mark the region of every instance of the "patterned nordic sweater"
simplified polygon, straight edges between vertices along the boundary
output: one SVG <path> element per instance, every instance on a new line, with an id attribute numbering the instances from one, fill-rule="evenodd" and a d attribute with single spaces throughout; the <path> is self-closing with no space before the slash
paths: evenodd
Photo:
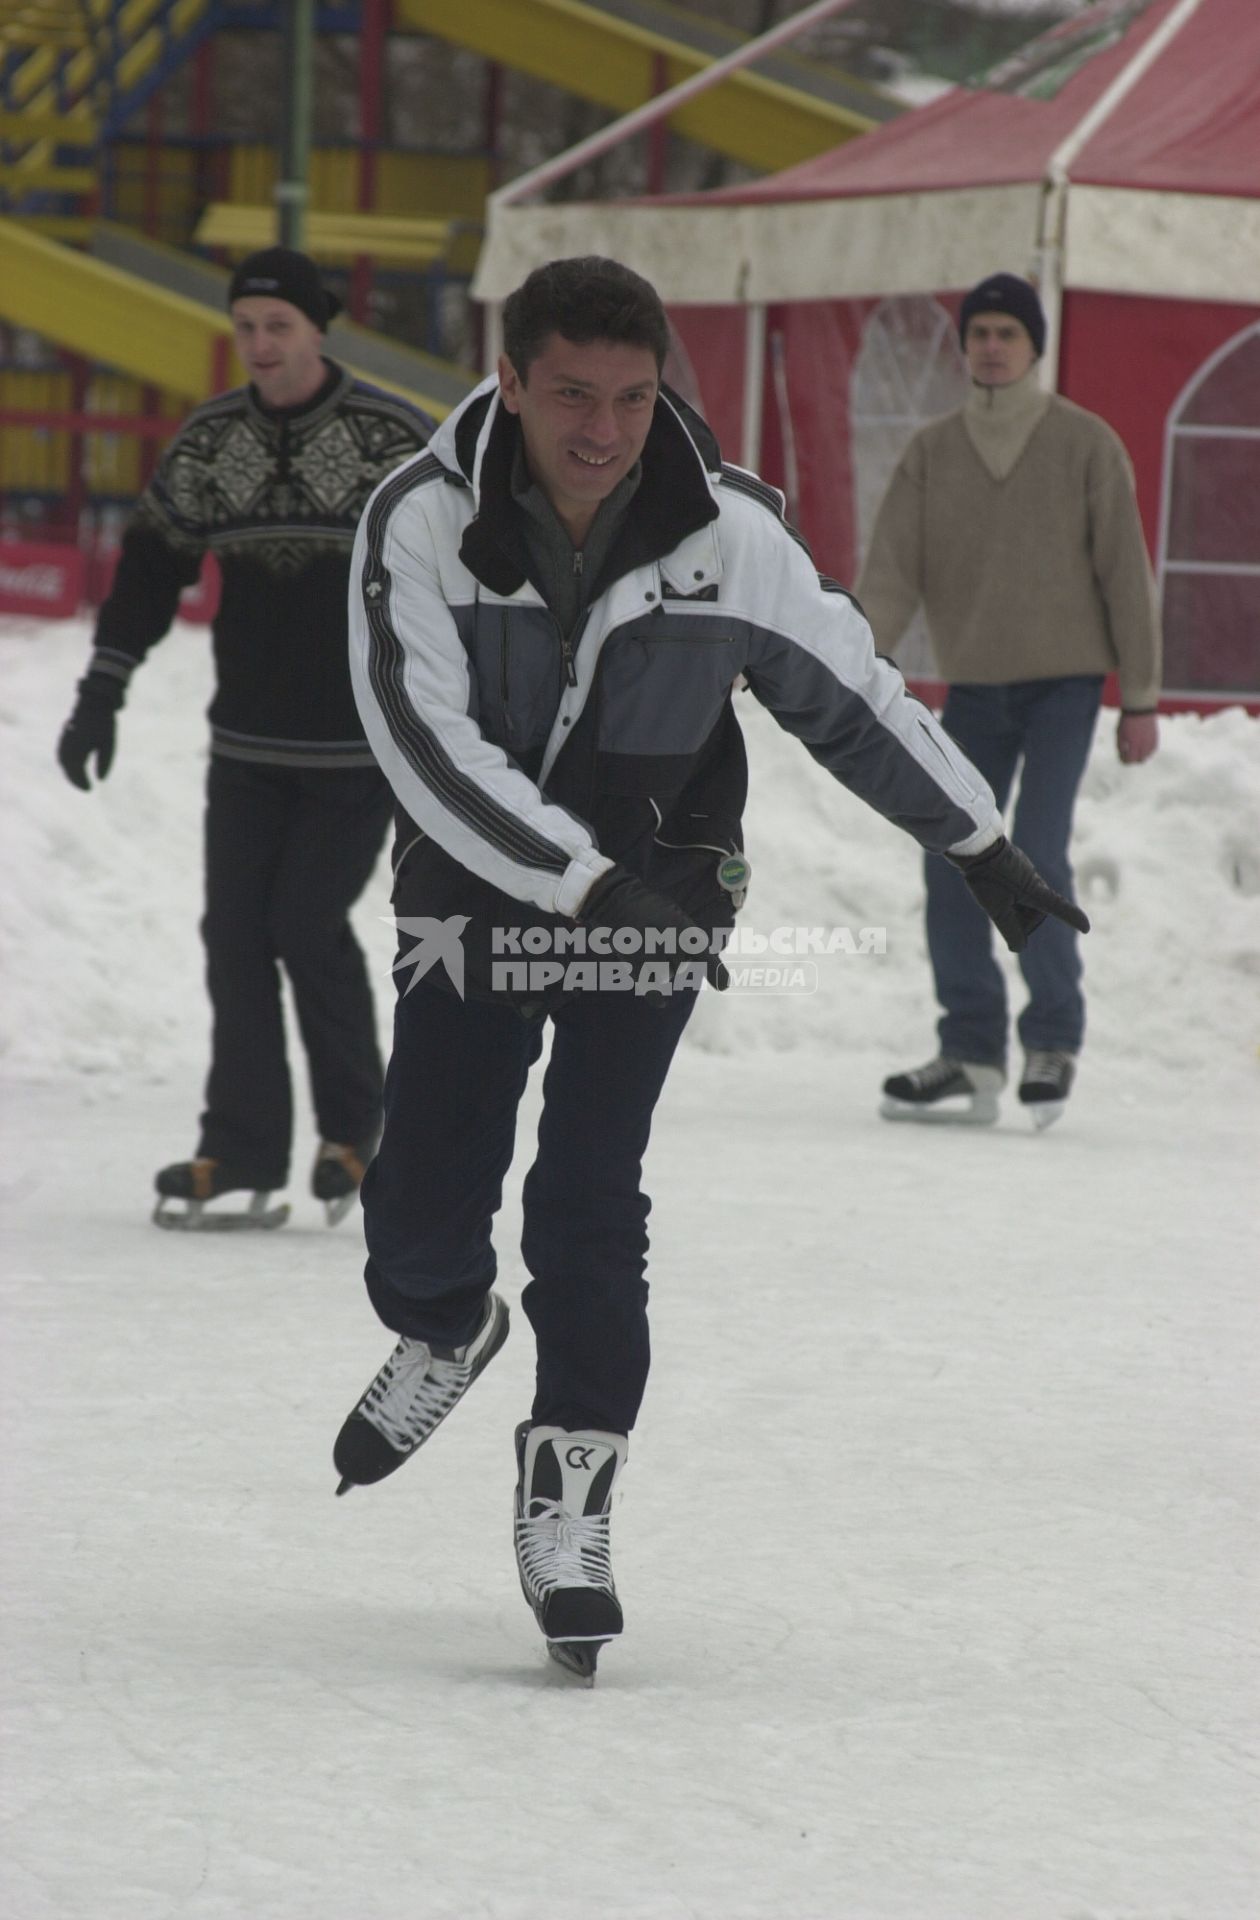
<path id="1" fill-rule="evenodd" d="M 374 763 L 357 715 L 347 664 L 347 596 L 351 548 L 362 508 L 380 480 L 426 445 L 435 423 L 420 410 L 328 363 L 328 377 L 319 392 L 301 407 L 266 410 L 251 387 L 232 391 L 195 410 L 165 453 L 128 526 L 110 596 L 100 609 L 90 670 L 125 681 L 174 620 L 181 591 L 196 580 L 205 551 L 213 552 L 221 568 L 222 600 L 212 628 L 217 687 L 209 711 L 213 754 L 256 763 L 300 767 L 370 766 Z"/>

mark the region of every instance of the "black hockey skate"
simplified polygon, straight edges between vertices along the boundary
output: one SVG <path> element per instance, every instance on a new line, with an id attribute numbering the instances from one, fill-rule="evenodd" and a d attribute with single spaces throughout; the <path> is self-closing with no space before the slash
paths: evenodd
<path id="1" fill-rule="evenodd" d="M 1075 1075 L 1075 1055 L 1065 1050 L 1050 1050 L 1028 1049 L 1022 1078 L 1018 1087 L 1018 1100 L 1028 1110 L 1037 1130 L 1045 1130 L 1063 1114 Z"/>
<path id="2" fill-rule="evenodd" d="M 998 1095 L 1006 1079 L 1003 1067 L 970 1062 L 943 1055 L 916 1069 L 891 1076 L 883 1083 L 880 1113 L 887 1120 L 937 1124 L 990 1125 L 998 1119 Z"/>
<path id="3" fill-rule="evenodd" d="M 609 1532 L 613 1493 L 628 1451 L 625 1435 L 593 1430 L 573 1431 L 525 1423 L 516 1430 L 518 1477 L 515 1505 L 515 1550 L 522 1590 L 544 1635 L 549 1656 L 565 1670 L 593 1684 L 600 1649 L 622 1631 L 623 1617 L 612 1575 Z"/>
<path id="4" fill-rule="evenodd" d="M 290 1216 L 288 1203 L 270 1204 L 273 1187 L 212 1158 L 198 1158 L 160 1169 L 154 1180 L 159 1197 L 152 1218 L 162 1228 L 183 1231 L 224 1231 L 267 1230 L 281 1227 Z M 251 1195 L 246 1209 L 208 1211 L 208 1203 L 226 1194 L 245 1191 Z"/>
<path id="5" fill-rule="evenodd" d="M 374 1484 L 398 1469 L 429 1438 L 506 1341 L 510 1319 L 506 1303 L 493 1291 L 488 1297 L 484 1317 L 474 1337 L 462 1348 L 445 1348 L 403 1337 L 341 1428 L 334 1447 L 334 1464 L 340 1476 L 336 1492 L 340 1496 L 355 1486 Z"/>
<path id="6" fill-rule="evenodd" d="M 325 1141 L 321 1143 L 312 1171 L 311 1188 L 313 1196 L 324 1204 L 326 1224 L 330 1227 L 337 1225 L 350 1211 L 354 1205 L 368 1165 L 375 1154 L 377 1143 L 375 1139 L 359 1147 Z"/>

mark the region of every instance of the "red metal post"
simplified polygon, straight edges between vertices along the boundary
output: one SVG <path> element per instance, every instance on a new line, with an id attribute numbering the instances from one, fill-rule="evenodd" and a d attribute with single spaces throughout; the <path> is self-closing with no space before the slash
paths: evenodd
<path id="1" fill-rule="evenodd" d="M 87 476 L 85 470 L 86 451 L 83 433 L 72 427 L 69 439 L 65 512 L 70 527 L 77 535 L 84 524 L 88 499 Z M 68 356 L 72 395 L 72 413 L 81 417 L 85 414 L 91 375 L 90 365 L 78 355 Z"/>
<path id="2" fill-rule="evenodd" d="M 192 80 L 191 130 L 197 142 L 195 157 L 195 198 L 198 210 L 215 198 L 210 154 L 207 142 L 213 123 L 214 65 L 213 36 L 208 36 L 199 46 L 194 57 Z"/>
<path id="3" fill-rule="evenodd" d="M 228 390 L 231 374 L 231 343 L 226 335 L 216 335 L 212 343 L 210 359 L 210 378 L 211 394 L 216 395 Z"/>
<path id="4" fill-rule="evenodd" d="M 647 132 L 647 193 L 654 196 L 665 192 L 669 132 L 667 119 L 662 118 L 653 122 Z M 652 59 L 652 97 L 657 97 L 666 91 L 669 84 L 666 56 L 657 50 Z"/>
<path id="5" fill-rule="evenodd" d="M 140 478 L 142 488 L 147 486 L 157 462 L 158 451 L 153 437 L 147 434 L 140 442 Z M 160 414 L 161 396 L 158 388 L 146 382 L 141 389 L 142 416 L 148 421 L 156 419 Z"/>
<path id="6" fill-rule="evenodd" d="M 491 189 L 498 186 L 501 173 L 502 77 L 502 68 L 497 62 L 489 60 L 486 64 L 483 112 L 483 143 L 489 164 L 489 185 Z"/>
<path id="7" fill-rule="evenodd" d="M 483 127 L 482 142 L 487 161 L 488 192 L 498 189 L 502 175 L 503 69 L 496 61 L 486 61 L 483 101 Z M 486 346 L 486 306 L 482 303 L 470 303 L 474 365 L 484 365 Z"/>
<path id="8" fill-rule="evenodd" d="M 146 138 L 143 183 L 143 229 L 148 236 L 155 237 L 159 234 L 161 215 L 159 161 L 162 145 L 163 120 L 164 116 L 161 95 L 159 91 L 151 97 L 146 111 Z"/>
<path id="9" fill-rule="evenodd" d="M 358 211 L 371 213 L 376 207 L 378 166 L 377 157 L 382 134 L 384 70 L 386 45 L 387 0 L 363 0 L 361 19 L 359 91 L 360 119 L 360 144 L 357 196 Z M 359 255 L 354 259 L 350 288 L 350 316 L 361 325 L 368 321 L 373 280 L 373 263 L 369 255 Z"/>

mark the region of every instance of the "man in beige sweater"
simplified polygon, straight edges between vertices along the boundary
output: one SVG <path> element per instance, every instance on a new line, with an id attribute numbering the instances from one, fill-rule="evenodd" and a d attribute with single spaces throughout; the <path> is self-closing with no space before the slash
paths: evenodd
<path id="1" fill-rule="evenodd" d="M 1127 454 L 1115 433 L 1098 417 L 1040 388 L 1036 366 L 1045 345 L 1045 318 L 1034 287 L 1013 275 L 999 272 L 978 284 L 962 303 L 961 336 L 973 387 L 965 406 L 922 429 L 908 445 L 881 506 L 856 591 L 880 645 L 891 652 L 922 603 L 942 677 L 950 684 L 942 723 L 988 780 L 1004 808 L 1018 769 L 1021 782 L 1011 835 L 1055 888 L 1072 895 L 1068 849 L 1075 796 L 1086 764 L 1106 674 L 1118 674 L 1121 703 L 1116 749 L 1125 764 L 1144 762 L 1156 749 L 1161 650 L 1158 615 Z M 1008 1019 L 1004 978 L 994 958 L 988 921 L 949 862 L 927 861 L 927 941 L 941 1008 L 936 1059 L 885 1081 L 882 1111 L 888 1119 L 994 1121 L 1006 1071 Z M 1018 1095 L 1040 1127 L 1059 1117 L 1071 1088 L 1086 1018 L 1076 935 L 1063 921 L 1049 921 L 1019 956 L 1029 998 L 1017 1024 L 1025 1059 Z"/>

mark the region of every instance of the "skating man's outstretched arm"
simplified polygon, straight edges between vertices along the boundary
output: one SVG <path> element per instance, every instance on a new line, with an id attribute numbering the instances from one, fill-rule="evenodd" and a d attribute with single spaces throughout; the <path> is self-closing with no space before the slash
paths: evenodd
<path id="1" fill-rule="evenodd" d="M 990 786 L 927 709 L 910 695 L 897 668 L 876 653 L 871 629 L 856 599 L 815 571 L 807 552 L 773 508 L 778 495 L 763 486 L 754 504 L 732 503 L 740 516 L 739 541 L 732 543 L 731 592 L 736 604 L 755 612 L 755 646 L 746 674 L 752 690 L 785 729 L 795 734 L 840 782 L 919 841 L 926 851 L 947 857 L 961 870 L 973 895 L 1012 950 L 1019 951 L 1048 914 L 1086 932 L 1090 923 L 1079 909 L 1045 882 L 1025 854 L 1008 841 Z"/>

